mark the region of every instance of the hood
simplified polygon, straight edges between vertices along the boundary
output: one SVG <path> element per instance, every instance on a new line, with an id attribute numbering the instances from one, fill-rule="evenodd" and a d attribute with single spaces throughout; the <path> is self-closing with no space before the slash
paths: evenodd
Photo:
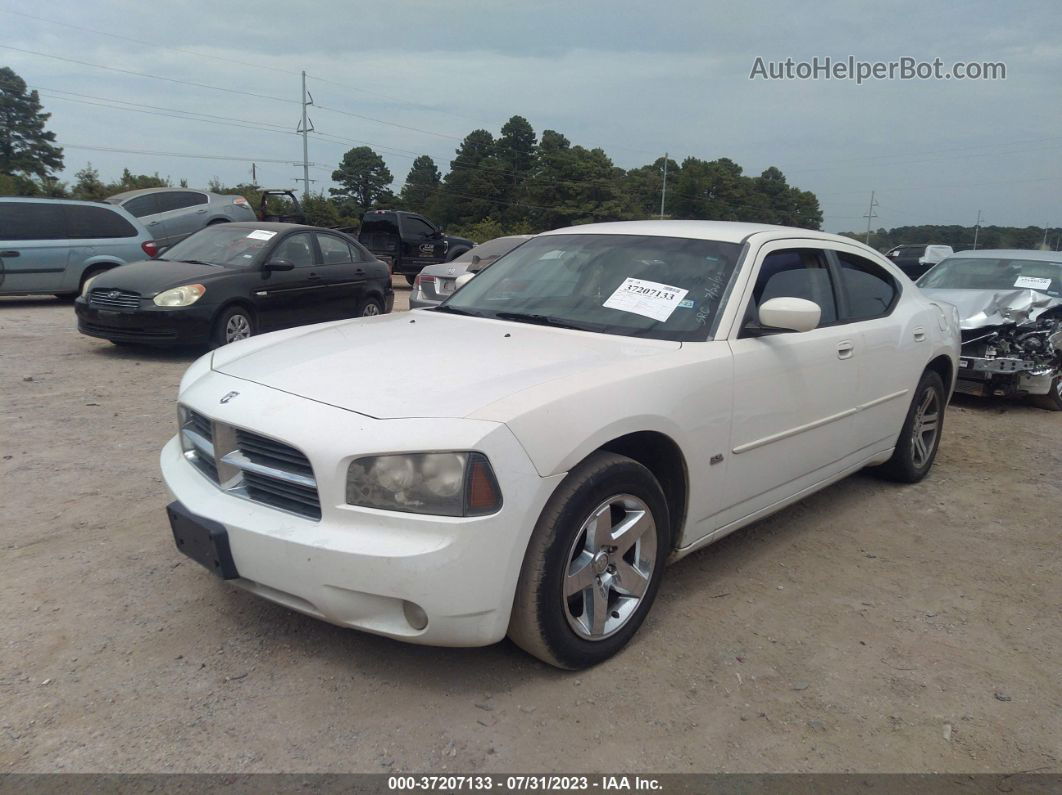
<path id="1" fill-rule="evenodd" d="M 545 382 L 585 373 L 605 365 L 614 371 L 633 359 L 680 350 L 679 342 L 639 339 L 422 311 L 339 322 L 281 332 L 281 340 L 267 343 L 268 335 L 221 348 L 214 353 L 213 370 L 306 398 L 381 419 L 465 417 L 494 402 Z"/>
<path id="2" fill-rule="evenodd" d="M 1034 320 L 1046 310 L 1062 305 L 1062 300 L 1032 289 L 990 290 L 946 289 L 925 289 L 921 291 L 932 299 L 940 300 L 954 305 L 958 310 L 961 330 L 968 330 Z"/>
<path id="3" fill-rule="evenodd" d="M 221 267 L 162 260 L 148 260 L 123 265 L 106 271 L 93 282 L 93 288 L 118 289 L 136 292 L 142 295 L 151 296 L 165 289 L 186 284 L 212 280 L 220 276 L 233 273 L 232 269 Z"/>

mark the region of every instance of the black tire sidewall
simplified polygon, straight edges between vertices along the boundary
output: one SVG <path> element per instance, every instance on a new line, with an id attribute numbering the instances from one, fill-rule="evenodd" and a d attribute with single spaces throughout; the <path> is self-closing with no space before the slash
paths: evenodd
<path id="1" fill-rule="evenodd" d="M 654 602 L 663 577 L 665 565 L 670 549 L 669 517 L 666 501 L 658 482 L 644 466 L 630 459 L 622 459 L 583 481 L 567 499 L 549 530 L 550 536 L 546 552 L 543 576 L 540 582 L 537 608 L 539 624 L 547 647 L 566 668 L 582 668 L 597 664 L 614 655 L 624 647 L 638 630 Z M 636 612 L 624 626 L 612 636 L 598 641 L 589 641 L 579 637 L 569 625 L 563 607 L 563 583 L 572 544 L 590 512 L 607 499 L 618 494 L 631 494 L 643 500 L 651 511 L 657 528 L 657 557 L 649 587 Z"/>

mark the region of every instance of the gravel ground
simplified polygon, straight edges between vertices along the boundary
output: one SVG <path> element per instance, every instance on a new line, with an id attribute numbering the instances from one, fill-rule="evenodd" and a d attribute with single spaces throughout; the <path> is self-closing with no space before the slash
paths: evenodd
<path id="1" fill-rule="evenodd" d="M 160 447 L 175 431 L 175 386 L 194 353 L 126 350 L 77 334 L 71 306 L 51 299 L 2 299 L 0 314 L 0 771 L 455 771 L 676 772 L 699 771 L 1062 771 L 1062 560 L 1059 550 L 1062 503 L 1062 416 L 1014 403 L 956 398 L 933 475 L 920 485 L 901 487 L 858 474 L 669 568 L 656 608 L 629 650 L 593 670 L 572 675 L 541 665 L 507 642 L 483 649 L 439 649 L 411 646 L 323 624 L 222 584 L 175 550 L 163 510 L 167 498 L 156 465 Z M 409 291 L 402 285 L 396 309 L 405 307 Z"/>

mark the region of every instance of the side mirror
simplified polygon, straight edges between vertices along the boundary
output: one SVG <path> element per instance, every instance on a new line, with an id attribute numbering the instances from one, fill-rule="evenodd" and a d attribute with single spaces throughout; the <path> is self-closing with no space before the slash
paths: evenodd
<path id="1" fill-rule="evenodd" d="M 801 332 L 813 330 L 818 326 L 821 316 L 821 310 L 818 304 L 808 300 L 794 297 L 778 297 L 767 301 L 759 307 L 758 319 L 761 326 L 766 328 L 779 329 Z"/>
<path id="2" fill-rule="evenodd" d="M 472 272 L 467 272 L 459 276 L 455 281 L 455 292 L 460 289 L 470 281 L 473 279 L 476 274 Z"/>
<path id="3" fill-rule="evenodd" d="M 286 260 L 273 260 L 264 264 L 262 269 L 266 272 L 287 271 L 292 271 L 295 267 L 293 262 Z"/>

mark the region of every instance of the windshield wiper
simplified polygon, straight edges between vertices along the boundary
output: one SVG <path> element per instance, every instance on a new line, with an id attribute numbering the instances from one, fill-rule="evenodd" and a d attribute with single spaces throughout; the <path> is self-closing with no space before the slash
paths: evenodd
<path id="1" fill-rule="evenodd" d="M 482 314 L 443 304 L 434 307 L 429 311 L 443 312 L 458 315 L 474 317 L 485 317 Z"/>
<path id="2" fill-rule="evenodd" d="M 503 311 L 494 313 L 493 317 L 497 319 L 541 325 L 558 328 L 586 331 L 596 329 L 586 325 L 576 324 L 547 315 L 531 313 L 507 312 Z"/>
<path id="3" fill-rule="evenodd" d="M 177 260 L 178 262 L 190 264 L 196 264 L 210 266 L 220 266 L 216 263 L 207 262 L 199 260 L 188 259 L 186 260 Z M 165 261 L 171 261 L 170 259 Z"/>

